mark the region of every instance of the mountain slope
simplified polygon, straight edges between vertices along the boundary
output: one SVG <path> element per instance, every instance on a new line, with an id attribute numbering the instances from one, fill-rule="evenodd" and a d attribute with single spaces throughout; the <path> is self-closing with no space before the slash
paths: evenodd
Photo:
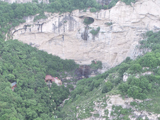
<path id="1" fill-rule="evenodd" d="M 61 60 L 59 57 L 50 55 L 45 52 L 37 50 L 37 49 L 30 46 L 17 41 L 9 40 L 11 41 L 1 42 L 0 47 L 0 74 L 0 120 L 23 120 L 25 119 L 30 120 L 37 119 L 35 120 L 47 119 L 49 120 L 54 118 L 55 114 L 53 114 L 56 110 L 58 106 L 62 103 L 64 99 L 68 98 L 69 92 L 69 88 L 63 86 L 58 86 L 53 82 L 50 90 L 45 81 L 45 75 L 50 74 L 56 77 L 62 78 L 65 71 L 68 74 L 76 69 L 78 66 L 74 61 L 70 60 Z M 17 82 L 17 86 L 13 92 L 10 87 L 12 82 Z"/>
<path id="2" fill-rule="evenodd" d="M 70 100 L 66 102 L 62 109 L 63 115 L 63 119 L 69 120 L 70 119 L 83 119 L 88 120 L 92 119 L 101 120 L 106 119 L 113 120 L 111 119 L 118 120 L 122 119 L 125 120 L 131 119 L 132 120 L 142 119 L 143 118 L 153 120 L 158 120 L 160 116 L 160 105 L 159 96 L 160 76 L 159 72 L 160 60 L 160 56 L 159 51 L 160 53 L 160 32 L 155 33 L 151 32 L 146 32 L 146 39 L 140 42 L 141 46 L 138 47 L 144 52 L 146 48 L 152 50 L 152 52 L 149 52 L 143 56 L 142 56 L 135 60 L 131 60 L 128 58 L 121 64 L 109 70 L 103 74 L 95 77 L 82 80 L 78 81 L 76 89 L 72 91 Z M 121 96 L 118 95 L 121 94 Z"/>

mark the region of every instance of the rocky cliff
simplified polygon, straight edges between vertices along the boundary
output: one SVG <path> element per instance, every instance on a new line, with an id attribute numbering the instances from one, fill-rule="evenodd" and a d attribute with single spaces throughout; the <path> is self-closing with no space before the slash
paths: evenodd
<path id="1" fill-rule="evenodd" d="M 48 18 L 44 20 L 33 22 L 35 16 L 25 17 L 26 23 L 20 25 L 15 28 L 11 33 L 13 36 L 13 38 L 38 48 L 38 49 L 46 51 L 51 54 L 56 55 L 64 59 L 74 59 L 77 63 L 82 64 L 89 64 L 93 60 L 99 60 L 110 67 L 112 67 L 120 63 L 127 57 L 134 58 L 141 53 L 136 51 L 136 47 L 139 41 L 143 39 L 143 33 L 150 30 L 156 31 L 160 30 L 160 0 L 140 0 L 135 3 L 136 4 L 128 5 L 122 2 L 119 2 L 112 8 L 108 10 L 102 10 L 95 13 L 91 13 L 88 9 L 86 12 L 82 11 L 76 10 L 71 13 L 65 13 L 61 14 L 57 13 L 45 13 Z M 85 18 L 94 20 L 95 21 L 87 26 L 83 23 Z M 92 29 L 96 30 L 99 26 L 100 29 L 97 34 L 91 34 Z"/>

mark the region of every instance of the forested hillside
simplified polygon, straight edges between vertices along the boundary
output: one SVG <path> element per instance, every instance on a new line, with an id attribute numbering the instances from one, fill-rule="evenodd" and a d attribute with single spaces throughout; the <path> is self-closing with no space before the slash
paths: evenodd
<path id="1" fill-rule="evenodd" d="M 139 99 L 144 101 L 140 103 L 134 102 L 130 103 L 130 106 L 136 107 L 136 109 L 141 111 L 144 110 L 155 113 L 160 114 L 160 99 L 159 95 L 160 91 L 160 54 L 160 32 L 154 33 L 151 30 L 144 35 L 145 40 L 141 41 L 139 46 L 142 51 L 147 49 L 153 51 L 147 53 L 143 56 L 140 57 L 135 60 L 128 58 L 122 63 L 116 67 L 112 68 L 103 74 L 97 76 L 93 78 L 84 79 L 80 81 L 78 81 L 76 89 L 72 91 L 70 100 L 65 102 L 66 103 L 62 109 L 62 112 L 64 112 L 67 114 L 63 114 L 63 119 L 69 120 L 73 120 L 77 118 L 82 119 L 92 117 L 97 118 L 105 118 L 108 120 L 108 115 L 109 113 L 107 109 L 105 109 L 107 106 L 107 100 L 106 95 L 116 95 L 120 94 L 123 98 L 127 97 L 131 97 L 135 99 Z M 111 119 L 116 115 L 115 120 L 129 120 L 129 115 L 133 114 L 134 110 L 130 109 L 124 109 L 120 106 L 117 107 L 113 106 L 112 107 L 113 110 L 111 114 Z M 100 114 L 93 114 L 97 112 L 95 107 L 98 100 L 100 104 L 99 108 L 104 109 L 105 115 L 100 117 Z M 123 80 L 125 75 L 128 75 L 127 81 Z M 141 117 L 136 120 L 142 119 L 142 115 Z"/>
<path id="2" fill-rule="evenodd" d="M 58 107 L 64 99 L 68 98 L 69 93 L 69 89 L 63 86 L 58 86 L 53 83 L 51 88 L 49 89 L 44 80 L 45 74 L 50 74 L 54 76 L 59 77 L 59 75 L 65 71 L 69 72 L 75 69 L 79 65 L 76 65 L 74 61 L 70 60 L 61 60 L 59 57 L 50 55 L 45 52 L 37 50 L 37 49 L 30 46 L 17 41 L 10 40 L 5 42 L 1 42 L 0 47 L 0 74 L 1 72 L 0 81 L 0 120 L 20 120 L 24 119 L 31 120 L 35 119 L 38 120 L 42 120 L 46 119 L 47 120 L 51 119 L 56 112 Z M 10 88 L 12 82 L 17 82 L 17 86 L 14 92 Z"/>

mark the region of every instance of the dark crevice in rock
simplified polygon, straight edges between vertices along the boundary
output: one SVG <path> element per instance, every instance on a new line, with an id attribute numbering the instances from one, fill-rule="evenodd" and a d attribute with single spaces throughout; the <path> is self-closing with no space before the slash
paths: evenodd
<path id="1" fill-rule="evenodd" d="M 69 24 L 69 31 L 73 31 L 74 29 L 74 25 L 75 25 L 77 21 L 70 15 L 68 16 L 64 16 L 62 20 L 60 22 L 60 16 L 58 19 L 58 26 L 55 25 L 57 24 L 53 24 L 53 29 L 54 33 L 55 31 L 58 27 L 58 33 L 60 33 L 60 27 L 64 26 L 63 27 L 65 33 L 66 29 L 65 31 L 66 27 L 65 29 L 65 23 L 68 22 Z"/>
<path id="2" fill-rule="evenodd" d="M 34 24 L 38 26 L 37 30 L 39 31 L 37 32 L 42 32 L 42 28 L 44 23 L 41 23 L 40 25 L 39 21 L 37 24 Z"/>
<path id="3" fill-rule="evenodd" d="M 84 34 L 83 32 L 81 35 L 82 39 L 84 40 L 88 40 L 89 35 L 88 34 L 89 27 L 88 24 L 85 28 Z"/>

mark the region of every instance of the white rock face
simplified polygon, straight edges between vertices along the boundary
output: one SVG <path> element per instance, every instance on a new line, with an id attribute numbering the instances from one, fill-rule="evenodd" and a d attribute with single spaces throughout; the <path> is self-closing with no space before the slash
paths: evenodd
<path id="1" fill-rule="evenodd" d="M 126 82 L 129 76 L 127 73 L 124 73 L 123 77 L 123 81 Z"/>
<path id="2" fill-rule="evenodd" d="M 90 13 L 89 10 L 86 12 L 76 10 L 71 13 L 57 14 L 59 13 L 45 13 L 49 18 L 45 20 L 40 20 L 36 22 L 33 22 L 34 16 L 25 18 L 26 19 L 26 23 L 20 25 L 15 28 L 12 32 L 13 38 L 36 47 L 41 50 L 47 51 L 47 52 L 60 57 L 64 59 L 71 59 L 75 60 L 78 64 L 90 64 L 92 60 L 99 60 L 110 67 L 113 67 L 120 63 L 127 57 L 135 58 L 139 54 L 136 49 L 139 41 L 143 39 L 141 35 L 149 30 L 157 31 L 160 30 L 160 4 L 159 0 L 139 0 L 139 1 L 131 5 L 133 6 L 126 5 L 122 2 L 118 2 L 114 7 L 109 10 L 102 10 L 96 13 Z M 87 31 L 86 26 L 83 22 L 85 17 L 90 17 L 94 19 L 94 23 L 90 24 Z M 90 32 L 92 28 L 96 29 L 96 28 L 100 27 L 99 33 L 94 37 Z M 83 40 L 84 35 L 86 35 L 87 40 Z M 108 25 L 107 23 L 112 23 L 112 25 Z"/>

